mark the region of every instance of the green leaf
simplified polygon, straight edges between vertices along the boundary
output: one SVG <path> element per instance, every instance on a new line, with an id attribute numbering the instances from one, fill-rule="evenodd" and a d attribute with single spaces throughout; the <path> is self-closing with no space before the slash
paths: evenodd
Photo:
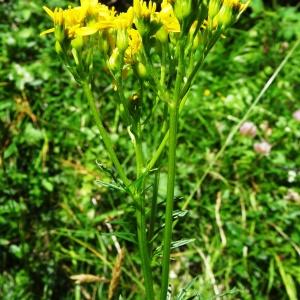
<path id="1" fill-rule="evenodd" d="M 295 284 L 293 279 L 291 275 L 287 273 L 281 260 L 280 259 L 276 254 L 275 256 L 275 260 L 280 273 L 282 279 L 287 292 L 288 296 L 290 300 L 297 300 L 297 293 Z"/>

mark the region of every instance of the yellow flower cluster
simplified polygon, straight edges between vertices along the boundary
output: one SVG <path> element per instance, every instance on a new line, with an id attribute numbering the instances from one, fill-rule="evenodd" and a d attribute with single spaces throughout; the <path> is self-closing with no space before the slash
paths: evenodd
<path id="1" fill-rule="evenodd" d="M 167 34 L 173 32 L 180 32 L 180 25 L 173 11 L 173 7 L 168 0 L 163 0 L 160 11 L 157 11 L 156 4 L 150 1 L 148 4 L 142 0 L 134 0 L 132 6 L 124 13 L 117 13 L 113 7 L 111 8 L 98 2 L 98 0 L 80 0 L 80 6 L 66 9 L 57 8 L 52 10 L 45 6 L 43 7 L 54 23 L 54 27 L 43 32 L 41 34 L 55 33 L 58 47 L 61 49 L 60 44 L 65 40 L 76 40 L 81 39 L 86 36 L 91 36 L 103 32 L 107 37 L 107 32 L 115 32 L 118 40 L 122 40 L 122 46 L 126 45 L 129 49 L 124 50 L 128 61 L 132 60 L 134 55 L 138 52 L 142 44 L 141 41 L 142 30 L 138 30 L 141 24 L 151 26 L 152 22 L 159 30 L 160 26 Z"/>
<path id="2" fill-rule="evenodd" d="M 77 65 L 80 65 L 80 55 L 97 44 L 109 58 L 109 65 L 113 67 L 120 57 L 124 57 L 125 63 L 132 64 L 138 62 L 140 49 L 149 41 L 150 37 L 154 37 L 162 43 L 168 42 L 168 36 L 178 32 L 183 36 L 192 31 L 196 33 L 191 35 L 195 50 L 198 44 L 197 40 L 201 40 L 202 29 L 213 30 L 218 27 L 226 28 L 230 24 L 245 10 L 248 4 L 242 4 L 241 0 L 208 0 L 207 5 L 207 10 L 202 11 L 206 13 L 203 17 L 200 12 L 200 6 L 192 7 L 192 0 L 162 0 L 159 10 L 153 0 L 148 1 L 138 0 L 133 0 L 133 5 L 129 7 L 127 11 L 123 13 L 119 13 L 113 8 L 98 2 L 98 0 L 80 0 L 80 6 L 70 7 L 64 10 L 60 8 L 56 8 L 52 10 L 47 7 L 43 7 L 54 23 L 54 27 L 41 33 L 41 35 L 51 33 L 55 34 L 56 41 L 55 48 L 58 53 L 62 54 L 71 51 Z"/>

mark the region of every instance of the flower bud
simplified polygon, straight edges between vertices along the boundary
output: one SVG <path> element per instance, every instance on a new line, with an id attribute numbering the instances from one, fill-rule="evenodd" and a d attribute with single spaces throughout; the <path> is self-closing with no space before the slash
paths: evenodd
<path id="1" fill-rule="evenodd" d="M 81 36 L 77 36 L 76 38 L 71 41 L 71 44 L 72 48 L 76 49 L 78 51 L 82 49 L 83 45 L 83 37 Z"/>
<path id="2" fill-rule="evenodd" d="M 213 19 L 218 13 L 220 9 L 220 0 L 211 0 L 209 1 L 208 14 L 209 18 Z"/>
<path id="3" fill-rule="evenodd" d="M 163 26 L 156 32 L 155 36 L 157 39 L 158 40 L 162 43 L 166 43 L 168 40 L 168 33 L 164 27 Z"/>
<path id="4" fill-rule="evenodd" d="M 269 142 L 263 141 L 259 143 L 255 143 L 254 145 L 254 148 L 255 152 L 263 155 L 268 155 L 270 153 L 272 146 L 268 143 Z"/>
<path id="5" fill-rule="evenodd" d="M 200 33 L 196 35 L 193 41 L 192 49 L 195 50 L 199 47 L 201 40 L 201 33 Z"/>
<path id="6" fill-rule="evenodd" d="M 106 38 L 107 37 L 101 36 L 100 40 L 99 41 L 99 46 L 102 52 L 103 51 L 106 55 L 109 49 L 109 44 Z"/>
<path id="7" fill-rule="evenodd" d="M 256 135 L 257 129 L 254 123 L 250 122 L 251 121 L 247 121 L 243 123 L 240 128 L 240 134 L 243 136 L 250 137 L 252 138 Z"/>
<path id="8" fill-rule="evenodd" d="M 55 26 L 55 30 L 54 32 L 55 38 L 58 42 L 62 42 L 63 41 L 65 36 L 64 34 L 64 30 L 62 26 Z"/>
<path id="9" fill-rule="evenodd" d="M 63 50 L 59 41 L 56 41 L 55 44 L 55 51 L 58 53 L 56 54 L 60 54 L 64 51 Z"/>
<path id="10" fill-rule="evenodd" d="M 218 15 L 217 14 L 218 22 L 218 23 L 223 24 L 221 25 L 227 26 L 231 23 L 232 19 L 232 8 L 228 5 L 227 4 L 223 4 Z"/>
<path id="11" fill-rule="evenodd" d="M 191 0 L 177 0 L 175 3 L 175 9 L 174 9 L 176 17 L 179 19 L 177 20 L 182 20 L 189 16 L 191 14 L 192 10 L 191 4 Z"/>
<path id="12" fill-rule="evenodd" d="M 116 43 L 117 47 L 121 52 L 125 50 L 128 46 L 128 35 L 126 30 L 124 29 L 119 29 L 117 32 L 117 38 Z"/>
<path id="13" fill-rule="evenodd" d="M 53 20 L 55 25 L 63 26 L 62 25 L 64 20 L 64 16 L 63 9 L 61 8 L 55 8 L 54 12 L 53 13 Z"/>
<path id="14" fill-rule="evenodd" d="M 293 113 L 293 117 L 296 121 L 300 122 L 300 109 L 298 110 Z"/>
<path id="15" fill-rule="evenodd" d="M 109 68 L 109 69 L 114 70 L 117 68 L 118 64 L 119 52 L 118 48 L 115 48 L 112 53 L 107 63 Z"/>
<path id="16" fill-rule="evenodd" d="M 76 65 L 79 65 L 79 60 L 77 51 L 74 47 L 71 51 Z"/>
<path id="17" fill-rule="evenodd" d="M 268 121 L 264 121 L 259 125 L 261 126 L 259 126 L 262 131 L 263 131 L 266 136 L 270 136 L 272 133 L 272 128 L 270 126 Z"/>
<path id="18" fill-rule="evenodd" d="M 143 63 L 139 62 L 138 63 L 136 66 L 136 68 L 137 74 L 138 74 L 140 78 L 145 78 L 147 75 L 147 71 L 146 67 Z"/>

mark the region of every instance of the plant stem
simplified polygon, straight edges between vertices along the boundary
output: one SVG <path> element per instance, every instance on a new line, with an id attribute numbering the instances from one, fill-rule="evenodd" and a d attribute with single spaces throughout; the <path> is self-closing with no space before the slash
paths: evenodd
<path id="1" fill-rule="evenodd" d="M 176 150 L 177 138 L 178 116 L 179 112 L 180 92 L 183 77 L 184 61 L 184 39 L 179 43 L 178 62 L 178 66 L 176 79 L 174 91 L 174 96 L 173 100 L 169 105 L 169 138 L 168 161 L 168 170 L 167 193 L 166 201 L 165 224 L 163 242 L 162 272 L 162 282 L 160 298 L 162 300 L 166 300 L 167 296 L 169 279 L 170 257 L 171 248 L 172 232 L 172 219 L 173 213 L 174 195 L 175 185 L 176 163 Z"/>
<path id="2" fill-rule="evenodd" d="M 97 110 L 95 100 L 88 82 L 83 81 L 82 84 L 83 89 L 86 97 L 88 101 L 92 114 L 101 136 L 105 145 L 107 151 L 121 179 L 126 186 L 128 188 L 131 184 L 130 180 L 128 179 L 122 166 L 113 148 L 113 145 L 109 135 L 105 128 L 104 128 L 102 120 L 100 115 L 98 111 Z"/>
<path id="3" fill-rule="evenodd" d="M 165 219 L 165 223 L 163 243 L 162 273 L 161 300 L 166 300 L 168 288 L 169 276 L 170 254 L 171 243 L 172 233 L 172 217 L 173 211 L 174 193 L 175 183 L 176 161 L 176 148 L 177 132 L 178 114 L 178 110 L 176 106 L 172 108 L 170 105 L 170 127 L 169 140 L 168 163 L 168 172 L 167 193 L 166 204 Z"/>
<path id="4" fill-rule="evenodd" d="M 157 212 L 158 196 L 158 192 L 160 176 L 160 169 L 159 169 L 155 171 L 155 174 L 153 188 L 153 192 L 151 204 L 151 210 L 149 230 L 148 235 L 149 247 L 149 251 L 150 255 L 152 255 L 153 247 L 153 242 L 152 240 L 154 236 L 155 225 L 157 217 Z"/>
<path id="5" fill-rule="evenodd" d="M 151 262 L 149 252 L 149 247 L 147 237 L 146 223 L 145 210 L 145 200 L 144 187 L 145 185 L 144 178 L 142 178 L 144 170 L 144 158 L 142 149 L 141 136 L 141 131 L 140 124 L 137 124 L 134 146 L 135 146 L 136 160 L 136 169 L 137 179 L 142 181 L 136 189 L 136 195 L 135 195 L 137 227 L 138 238 L 139 252 L 140 252 L 142 269 L 144 280 L 146 296 L 146 300 L 154 300 L 153 281 L 152 277 Z"/>
<path id="6" fill-rule="evenodd" d="M 154 300 L 153 282 L 152 275 L 151 265 L 149 253 L 148 244 L 146 233 L 145 213 L 144 198 L 144 194 L 137 194 L 136 197 L 136 201 L 135 201 L 137 205 L 136 209 L 137 229 L 138 237 L 139 253 L 140 251 L 142 269 L 144 280 L 146 296 L 146 300 Z"/>
<path id="7" fill-rule="evenodd" d="M 206 57 L 210 50 L 214 45 L 219 35 L 217 35 L 214 39 L 212 43 L 208 46 L 208 48 L 203 55 L 202 59 L 198 61 L 189 75 L 180 93 L 179 102 L 180 103 L 179 112 L 181 112 L 184 106 L 187 99 L 186 96 L 194 80 L 197 73 L 203 64 Z M 156 150 L 152 156 L 151 160 L 149 162 L 146 167 L 146 170 L 149 171 L 153 168 L 156 162 L 159 158 L 164 149 L 167 144 L 169 137 L 169 131 L 167 131 L 164 137 L 159 146 Z"/>
<path id="8" fill-rule="evenodd" d="M 153 154 L 151 159 L 148 163 L 146 167 L 146 171 L 150 171 L 155 167 L 156 163 L 160 157 L 163 151 L 166 146 L 169 139 L 169 129 L 168 129 L 165 134 L 160 144 Z M 187 98 L 186 97 L 183 99 L 180 98 L 179 114 L 180 113 L 181 113 L 186 102 Z"/>
<path id="9" fill-rule="evenodd" d="M 136 212 L 138 232 L 138 241 L 142 264 L 142 268 L 145 282 L 146 298 L 148 300 L 153 300 L 154 298 L 152 275 L 149 255 L 148 250 L 148 245 L 146 236 L 145 213 L 144 201 L 143 188 L 141 194 L 138 193 L 137 190 L 132 188 L 130 180 L 128 179 L 122 166 L 119 161 L 113 148 L 112 142 L 108 133 L 104 127 L 101 117 L 97 110 L 95 100 L 90 87 L 89 83 L 84 81 L 82 85 L 85 95 L 87 99 L 93 116 L 108 153 L 122 181 L 126 185 L 138 206 Z M 138 176 L 141 176 L 143 169 L 143 158 L 141 144 L 138 136 L 136 145 L 137 169 Z"/>

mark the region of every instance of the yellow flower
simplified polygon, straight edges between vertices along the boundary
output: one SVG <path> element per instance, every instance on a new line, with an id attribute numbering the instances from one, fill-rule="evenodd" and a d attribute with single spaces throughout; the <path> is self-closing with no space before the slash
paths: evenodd
<path id="1" fill-rule="evenodd" d="M 82 36 L 92 35 L 100 30 L 107 29 L 113 27 L 114 21 L 114 17 L 115 11 L 109 9 L 106 5 L 100 4 L 96 1 L 92 0 L 81 0 L 81 11 L 83 12 L 84 18 L 90 20 L 86 24 L 82 24 L 83 26 L 80 25 L 79 27 L 75 29 L 75 34 Z"/>
<path id="2" fill-rule="evenodd" d="M 113 23 L 113 28 L 120 29 L 122 29 L 131 28 L 133 21 L 133 10 L 131 6 L 126 13 L 121 13 L 114 18 Z"/>
<path id="3" fill-rule="evenodd" d="M 80 0 L 81 8 L 83 8 L 88 14 L 89 12 L 93 14 L 93 13 L 96 9 L 98 5 L 98 0 Z"/>
<path id="4" fill-rule="evenodd" d="M 134 62 L 136 54 L 138 53 L 142 46 L 142 39 L 138 31 L 134 29 L 130 29 L 128 33 L 129 39 L 128 44 L 129 42 L 129 45 L 125 52 L 125 62 L 130 64 Z"/>
<path id="5" fill-rule="evenodd" d="M 155 13 L 156 9 L 156 3 L 154 3 L 150 0 L 148 4 L 144 1 L 142 0 L 133 0 L 133 10 L 135 17 L 140 18 L 151 18 L 151 16 Z"/>
<path id="6" fill-rule="evenodd" d="M 163 0 L 163 1 L 161 4 L 161 11 L 157 13 L 159 21 L 162 23 L 165 28 L 167 32 L 180 32 L 180 25 L 178 20 L 175 15 L 172 5 L 167 1 L 169 0 Z"/>
<path id="7" fill-rule="evenodd" d="M 109 28 L 113 27 L 113 20 L 115 13 L 114 9 L 110 9 L 105 5 L 101 4 L 96 0 L 80 0 L 81 6 L 71 8 L 64 10 L 60 9 L 56 9 L 52 12 L 49 8 L 45 7 L 44 8 L 47 13 L 53 21 L 55 26 L 58 25 L 62 26 L 69 38 L 73 38 L 77 36 L 77 35 L 82 36 L 90 35 L 94 34 L 100 30 Z M 56 30 L 52 28 L 41 33 L 44 34 L 50 33 Z"/>
<path id="8" fill-rule="evenodd" d="M 50 17 L 54 23 L 54 26 L 62 26 L 63 22 L 63 11 L 61 8 L 57 8 L 53 11 L 48 8 L 49 7 L 43 6 L 43 8 Z M 43 35 L 54 32 L 55 31 L 55 27 L 54 27 L 42 32 L 40 35 Z"/>

